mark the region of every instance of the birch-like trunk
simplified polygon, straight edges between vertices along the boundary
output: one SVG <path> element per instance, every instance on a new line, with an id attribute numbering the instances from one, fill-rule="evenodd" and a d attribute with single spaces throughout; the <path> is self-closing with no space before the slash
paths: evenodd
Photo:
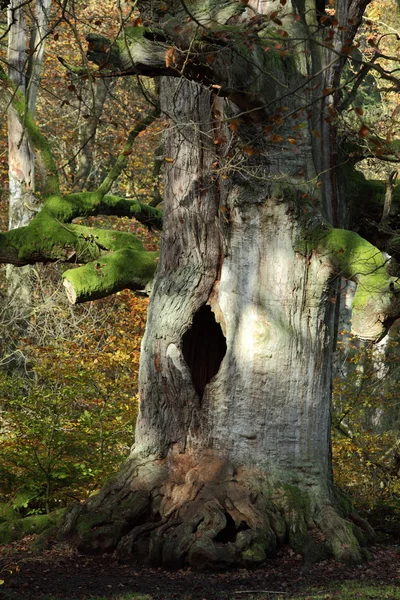
<path id="1" fill-rule="evenodd" d="M 49 17 L 50 0 L 37 0 L 34 8 L 12 0 L 8 9 L 8 69 L 10 78 L 27 99 L 27 107 L 33 115 L 35 111 Z M 30 145 L 27 133 L 14 108 L 11 104 L 8 109 L 9 214 L 9 230 L 27 225 L 40 208 L 40 201 L 36 195 L 35 176 L 35 155 Z M 9 301 L 9 311 L 12 321 L 23 331 L 26 327 L 31 306 L 31 285 L 30 281 L 31 267 L 16 268 L 8 264 L 7 269 L 7 281 Z M 27 22 L 28 11 L 31 24 Z"/>

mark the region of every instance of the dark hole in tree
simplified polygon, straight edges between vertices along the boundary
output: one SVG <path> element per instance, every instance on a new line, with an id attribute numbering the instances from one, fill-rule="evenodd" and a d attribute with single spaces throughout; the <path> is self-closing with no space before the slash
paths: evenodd
<path id="1" fill-rule="evenodd" d="M 316 0 L 316 16 L 319 23 L 321 19 L 324 16 L 326 20 L 326 14 L 325 9 L 326 11 L 326 5 L 327 1 L 325 0 Z"/>
<path id="2" fill-rule="evenodd" d="M 224 528 L 215 536 L 214 540 L 215 542 L 224 544 L 228 543 L 232 543 L 236 542 L 237 532 L 249 529 L 249 526 L 243 520 L 237 528 L 233 519 L 229 513 L 225 512 L 226 524 Z"/>
<path id="3" fill-rule="evenodd" d="M 184 333 L 182 340 L 182 350 L 184 358 L 191 372 L 193 384 L 200 399 L 203 395 L 205 387 L 217 373 L 226 352 L 226 341 L 221 329 L 220 325 L 216 322 L 214 314 L 209 306 L 203 305 L 194 316 L 191 328 Z"/>

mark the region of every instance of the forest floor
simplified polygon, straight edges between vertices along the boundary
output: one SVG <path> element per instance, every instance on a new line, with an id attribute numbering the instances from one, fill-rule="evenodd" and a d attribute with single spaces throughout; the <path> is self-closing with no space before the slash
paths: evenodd
<path id="1" fill-rule="evenodd" d="M 303 600 L 346 599 L 377 599 L 400 600 L 400 549 L 394 545 L 378 545 L 370 548 L 371 559 L 363 565 L 347 567 L 329 559 L 303 571 L 302 558 L 285 547 L 276 559 L 268 561 L 262 568 L 251 571 L 244 569 L 225 572 L 196 572 L 189 570 L 174 572 L 160 569 L 139 567 L 133 564 L 120 565 L 110 556 L 91 557 L 79 555 L 63 545 L 40 551 L 33 551 L 30 544 L 32 540 L 26 539 L 0 548 L 0 600 L 222 600 L 249 600 L 297 598 Z"/>

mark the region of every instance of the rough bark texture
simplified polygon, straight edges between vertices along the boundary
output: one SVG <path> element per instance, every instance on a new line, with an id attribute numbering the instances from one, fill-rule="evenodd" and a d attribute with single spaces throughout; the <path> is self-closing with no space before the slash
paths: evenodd
<path id="1" fill-rule="evenodd" d="M 327 119 L 334 103 L 333 91 L 320 93 L 337 85 L 338 52 L 344 43 L 342 32 L 334 32 L 336 46 L 323 45 L 313 3 L 308 3 L 306 12 L 294 1 L 287 13 L 298 12 L 300 19 L 281 19 L 296 44 L 281 35 L 286 52 L 277 52 L 274 44 L 263 49 L 250 45 L 246 57 L 249 67 L 241 90 L 236 81 L 243 55 L 234 58 L 229 40 L 232 30 L 224 29 L 215 72 L 217 95 L 190 81 L 167 79 L 162 84 L 163 111 L 171 120 L 164 147 L 168 161 L 161 256 L 153 289 L 146 332 L 142 345 L 140 380 L 141 405 L 132 455 L 120 473 L 95 497 L 68 513 L 62 529 L 84 551 L 115 551 L 120 560 L 140 559 L 170 567 L 189 565 L 200 568 L 258 564 L 286 541 L 310 562 L 329 555 L 355 562 L 362 560 L 362 546 L 373 534 L 333 486 L 330 449 L 330 397 L 336 287 L 342 273 L 360 283 L 359 305 L 370 303 L 369 319 L 359 316 L 359 333 L 374 340 L 380 338 L 393 296 L 383 258 L 376 248 L 352 232 L 331 228 L 344 222 L 343 186 L 339 177 L 335 126 Z M 202 39 L 212 37 L 204 11 L 190 3 L 188 20 L 191 36 L 203 26 Z M 252 8 L 267 16 L 276 5 L 271 2 L 250 2 L 246 9 L 235 3 L 244 20 L 253 16 Z M 152 66 L 131 52 L 132 65 L 124 52 L 124 67 L 148 72 Z M 358 7 L 341 2 L 337 12 L 343 20 L 359 18 Z M 188 66 L 188 78 L 206 82 L 201 56 L 195 66 Z M 211 16 L 218 21 L 224 7 L 232 9 L 233 3 L 220 3 Z M 260 35 L 267 46 L 272 33 L 269 27 Z M 310 77 L 317 86 L 310 93 L 304 88 Z M 309 102 L 319 108 L 308 115 L 304 108 Z M 242 113 L 246 98 L 249 113 Z M 170 60 L 162 68 L 174 68 Z"/>
<path id="2" fill-rule="evenodd" d="M 357 563 L 363 557 L 362 547 L 372 532 L 333 486 L 330 450 L 330 396 L 336 286 L 342 275 L 359 283 L 355 304 L 358 334 L 368 339 L 379 340 L 398 311 L 396 286 L 378 249 L 355 233 L 338 228 L 346 224 L 344 171 L 338 149 L 336 123 L 340 74 L 366 1 L 337 1 L 337 25 L 321 25 L 314 1 L 287 0 L 277 12 L 275 1 L 171 2 L 167 12 L 159 1 L 141 3 L 144 18 L 154 22 L 129 29 L 113 43 L 99 36 L 89 36 L 89 56 L 105 74 L 166 75 L 161 85 L 161 109 L 169 125 L 165 138 L 166 178 L 162 247 L 151 299 L 147 329 L 143 340 L 140 374 L 141 402 L 134 447 L 127 463 L 99 494 L 66 514 L 61 530 L 84 552 L 115 551 L 120 560 L 140 559 L 167 566 L 221 567 L 231 565 L 256 566 L 286 541 L 309 562 L 328 555 Z M 63 258 L 75 255 L 88 265 L 75 271 L 77 283 L 66 277 L 71 299 L 78 289 L 82 301 L 109 291 L 132 260 L 131 280 L 148 278 L 156 260 L 147 261 L 133 239 L 115 239 L 97 231 L 91 235 L 69 223 L 78 210 L 88 215 L 104 203 L 126 210 L 134 209 L 106 194 L 124 166 L 124 153 L 96 193 L 49 197 L 28 233 L 44 223 Z M 18 251 L 18 260 L 31 260 L 37 250 L 27 243 Z M 8 236 L 0 244 L 15 251 L 16 241 Z M 55 255 L 54 245 L 37 249 Z M 103 249 L 113 252 L 102 258 Z"/>

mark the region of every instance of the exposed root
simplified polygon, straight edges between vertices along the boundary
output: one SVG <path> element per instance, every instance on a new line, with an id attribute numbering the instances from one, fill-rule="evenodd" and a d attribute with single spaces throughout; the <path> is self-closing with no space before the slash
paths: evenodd
<path id="1" fill-rule="evenodd" d="M 76 505 L 64 518 L 61 531 L 83 552 L 113 552 L 120 561 L 135 560 L 172 568 L 192 567 L 217 569 L 232 566 L 254 567 L 273 556 L 280 545 L 286 543 L 304 556 L 306 566 L 331 555 L 343 562 L 358 563 L 364 559 L 363 547 L 373 534 L 371 528 L 353 512 L 350 502 L 325 503 L 318 506 L 313 498 L 298 486 L 289 485 L 273 486 L 258 473 L 244 469 L 236 469 L 227 461 L 208 456 L 195 460 L 193 456 L 181 455 L 140 465 L 132 461 L 125 466 L 124 470 L 97 495 L 83 505 Z"/>

